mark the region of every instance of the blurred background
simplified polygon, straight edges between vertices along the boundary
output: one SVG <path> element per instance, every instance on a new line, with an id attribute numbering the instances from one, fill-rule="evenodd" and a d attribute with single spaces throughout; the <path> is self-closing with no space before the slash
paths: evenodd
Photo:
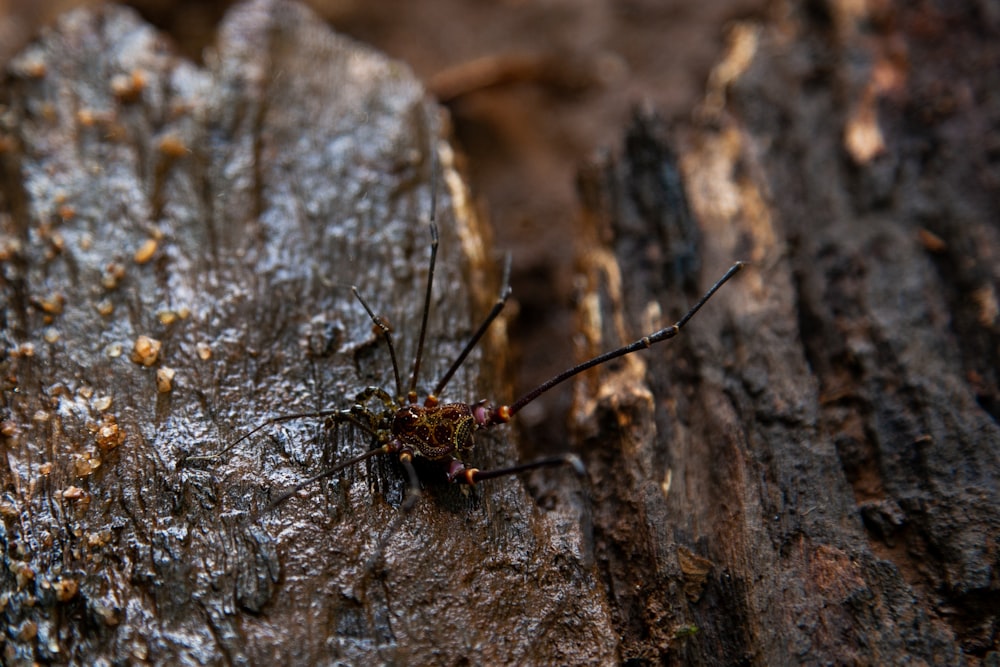
<path id="1" fill-rule="evenodd" d="M 603 152 L 619 152 L 632 109 L 639 104 L 655 109 L 670 125 L 683 126 L 701 100 L 708 73 L 722 51 L 729 23 L 765 12 L 765 0 L 460 0 L 310 0 L 306 3 L 333 27 L 409 64 L 452 114 L 454 130 L 477 203 L 493 229 L 498 265 L 505 250 L 513 255 L 512 360 L 516 396 L 573 363 L 572 348 L 565 339 L 573 334 L 573 225 L 579 213 L 575 184 L 578 167 Z M 212 43 L 217 25 L 232 2 L 138 0 L 126 3 L 172 38 L 180 52 L 197 63 Z M 0 62 L 5 62 L 60 13 L 82 5 L 101 4 L 95 0 L 0 0 Z M 546 449 L 565 434 L 563 419 L 551 417 L 567 410 L 568 392 L 555 392 L 544 408 L 521 415 L 521 425 L 536 448 Z"/>

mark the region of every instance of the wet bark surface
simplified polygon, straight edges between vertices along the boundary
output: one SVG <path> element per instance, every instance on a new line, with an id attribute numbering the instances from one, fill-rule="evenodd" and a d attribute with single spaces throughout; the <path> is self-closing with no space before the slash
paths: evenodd
<path id="1" fill-rule="evenodd" d="M 270 510 L 276 494 L 373 444 L 362 430 L 305 419 L 266 427 L 216 460 L 185 460 L 218 451 L 270 416 L 349 405 L 372 383 L 396 394 L 388 354 L 348 287 L 354 283 L 392 326 L 404 378 L 414 357 L 429 247 L 427 218 L 435 192 L 442 240 L 421 389 L 442 374 L 497 293 L 496 266 L 453 165 L 441 118 L 406 68 L 333 34 L 297 5 L 258 1 L 229 13 L 202 68 L 186 62 L 129 11 L 113 7 L 69 15 L 10 63 L 3 98 L 3 434 L 4 661 L 200 663 L 341 662 L 353 664 L 874 664 L 992 664 L 997 658 L 998 462 L 997 167 L 988 129 L 997 125 L 996 18 L 983 7 L 887 6 L 861 11 L 854 2 L 779 6 L 765 20 L 735 24 L 692 124 L 670 130 L 649 110 L 636 111 L 614 156 L 594 161 L 581 172 L 576 336 L 565 336 L 581 360 L 675 321 L 736 258 L 751 262 L 670 342 L 611 363 L 574 381 L 571 441 L 587 465 L 589 503 L 570 472 L 548 471 L 484 483 L 470 492 L 427 480 L 424 496 L 410 515 L 400 515 L 405 479 L 394 462 L 373 460 L 325 480 Z M 445 399 L 506 398 L 503 327 L 499 325 L 445 391 Z M 523 459 L 506 428 L 480 434 L 474 463 L 487 469 Z M 142 334 L 162 343 L 157 353 L 130 357 Z"/>
<path id="2" fill-rule="evenodd" d="M 539 511 L 515 478 L 498 480 L 472 492 L 435 486 L 409 516 L 397 521 L 405 484 L 394 462 L 372 461 L 317 484 L 272 510 L 267 505 L 282 490 L 372 445 L 370 435 L 348 425 L 324 430 L 320 418 L 285 423 L 263 430 L 217 459 L 188 462 L 189 456 L 213 454 L 270 416 L 350 405 L 367 384 L 397 392 L 387 351 L 348 287 L 354 283 L 393 328 L 405 379 L 415 354 L 430 245 L 428 217 L 435 195 L 442 240 L 421 387 L 429 387 L 451 362 L 500 287 L 443 136 L 441 117 L 407 68 L 332 33 L 298 5 L 255 1 L 229 14 L 206 69 L 180 60 L 132 11 L 114 7 L 70 14 L 11 64 L 4 158 L 4 433 L 5 661 L 151 661 L 161 664 L 379 662 L 414 664 L 533 661 L 541 654 L 568 662 L 608 660 L 615 650 L 593 572 L 584 566 L 577 507 Z M 488 363 L 476 352 L 441 397 L 471 401 L 497 392 Z M 480 438 L 476 463 L 487 470 L 517 458 L 505 434 Z M 131 358 L 140 335 L 159 341 L 159 351 Z M 157 386 L 167 368 L 174 372 L 169 391 Z M 377 398 L 365 407 L 386 410 Z"/>

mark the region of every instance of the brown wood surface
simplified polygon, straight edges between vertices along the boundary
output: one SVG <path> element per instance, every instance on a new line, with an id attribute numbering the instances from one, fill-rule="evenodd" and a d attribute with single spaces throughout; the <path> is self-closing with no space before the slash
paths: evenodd
<path id="1" fill-rule="evenodd" d="M 566 440 L 587 463 L 589 503 L 568 471 L 485 482 L 472 492 L 431 483 L 413 513 L 398 519 L 405 484 L 397 465 L 373 462 L 336 476 L 271 511 L 263 511 L 273 494 L 368 446 L 365 434 L 308 420 L 269 427 L 218 460 L 184 464 L 185 456 L 217 450 L 269 416 L 349 404 L 366 384 L 393 388 L 389 358 L 348 289 L 354 283 L 393 326 L 405 375 L 413 357 L 428 251 L 426 216 L 436 187 L 442 243 L 423 385 L 440 375 L 495 296 L 497 265 L 455 173 L 440 116 L 405 67 L 333 34 L 297 5 L 259 0 L 229 13 L 202 68 L 186 62 L 130 11 L 114 7 L 68 15 L 8 65 L 0 136 L 3 320 L 3 658 L 6 663 L 56 662 L 446 664 L 992 664 L 998 657 L 998 367 L 996 118 L 995 17 L 934 8 L 829 2 L 779 7 L 765 20 L 735 24 L 692 124 L 669 132 L 650 110 L 636 111 L 617 154 L 589 164 L 580 177 L 578 328 L 556 343 L 582 359 L 670 323 L 737 258 L 751 262 L 674 341 L 602 367 L 569 387 L 575 402 Z M 501 325 L 447 389 L 451 399 L 508 398 Z M 523 460 L 510 427 L 481 435 L 475 462 L 485 468 Z M 163 342 L 149 368 L 129 359 L 140 334 Z M 170 392 L 157 391 L 156 370 L 175 369 Z"/>

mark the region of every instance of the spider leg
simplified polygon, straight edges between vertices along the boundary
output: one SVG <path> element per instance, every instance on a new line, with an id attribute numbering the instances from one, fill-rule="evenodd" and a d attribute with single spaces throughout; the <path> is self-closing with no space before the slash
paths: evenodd
<path id="1" fill-rule="evenodd" d="M 191 461 L 208 460 L 216 459 L 225 454 L 263 429 L 276 424 L 297 420 L 322 418 L 335 419 L 339 421 L 350 421 L 366 431 L 371 431 L 371 427 L 358 419 L 351 411 L 337 408 L 309 412 L 291 413 L 271 418 L 261 423 L 248 432 L 238 438 L 218 452 L 212 454 L 189 456 L 184 458 L 181 462 L 183 464 Z"/>
<path id="2" fill-rule="evenodd" d="M 305 488 L 321 480 L 334 475 L 345 469 L 378 455 L 390 454 L 394 449 L 390 443 L 381 447 L 370 450 L 323 471 L 297 484 L 278 495 L 268 505 L 264 511 L 269 512 Z"/>
<path id="3" fill-rule="evenodd" d="M 502 286 L 500 293 L 493 307 L 484 319 L 477 330 L 469 340 L 461 352 L 438 382 L 430 396 L 438 397 L 454 374 L 490 327 L 493 321 L 498 317 L 511 293 L 510 281 L 511 257 L 508 253 L 505 263 L 503 277 L 501 282 Z"/>
<path id="4" fill-rule="evenodd" d="M 461 483 L 472 485 L 484 480 L 513 475 L 545 467 L 553 467 L 566 465 L 572 467 L 577 476 L 582 479 L 586 479 L 586 470 L 580 458 L 574 454 L 569 453 L 540 459 L 530 462 L 486 471 L 466 466 L 456 459 L 451 462 L 448 472 L 448 479 L 455 483 Z"/>
<path id="5" fill-rule="evenodd" d="M 401 464 L 406 472 L 408 480 L 408 486 L 405 498 L 400 508 L 401 513 L 407 513 L 412 510 L 422 494 L 419 479 L 413 461 L 413 453 L 407 450 L 400 452 L 399 459 Z"/>
<path id="6" fill-rule="evenodd" d="M 589 481 L 584 464 L 576 454 L 567 453 L 558 456 L 548 457 L 525 463 L 486 471 L 465 467 L 463 463 L 457 460 L 452 461 L 448 471 L 449 479 L 453 482 L 474 485 L 480 481 L 513 475 L 545 467 L 571 466 L 579 481 L 579 489 L 581 501 L 580 525 L 583 563 L 588 567 L 593 564 L 594 550 L 593 527 Z"/>
<path id="7" fill-rule="evenodd" d="M 199 455 L 186 457 L 181 461 L 182 465 L 192 461 L 217 459 L 260 431 L 272 425 L 296 420 L 326 418 L 330 422 L 350 422 L 369 434 L 377 435 L 376 417 L 363 406 L 375 397 L 389 409 L 395 409 L 396 401 L 384 390 L 378 387 L 370 386 L 360 392 L 355 398 L 355 405 L 348 409 L 335 408 L 307 412 L 291 413 L 271 418 L 261 423 L 214 454 Z"/>
<path id="8" fill-rule="evenodd" d="M 422 493 L 417 472 L 413 463 L 413 453 L 407 448 L 399 448 L 392 451 L 399 451 L 399 460 L 407 475 L 407 491 L 404 500 L 395 516 L 386 528 L 381 533 L 372 553 L 367 560 L 363 571 L 365 579 L 373 573 L 385 551 L 386 546 L 401 524 L 412 510 L 421 497 Z"/>

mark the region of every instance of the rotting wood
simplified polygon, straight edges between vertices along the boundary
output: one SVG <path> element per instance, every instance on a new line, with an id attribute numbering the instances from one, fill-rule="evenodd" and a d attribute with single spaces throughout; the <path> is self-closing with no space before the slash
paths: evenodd
<path id="1" fill-rule="evenodd" d="M 997 21 L 980 24 L 970 9 L 884 6 L 868 13 L 849 1 L 784 7 L 772 23 L 735 24 L 697 125 L 669 136 L 653 117 L 639 113 L 627 145 L 645 148 L 588 169 L 583 180 L 592 239 L 582 259 L 589 280 L 583 304 L 598 296 L 583 319 L 591 348 L 606 348 L 639 331 L 661 309 L 681 309 L 697 292 L 674 281 L 677 253 L 664 239 L 664 221 L 683 239 L 683 218 L 670 208 L 670 143 L 681 146 L 679 161 L 699 229 L 703 280 L 736 256 L 751 262 L 751 268 L 667 350 L 600 371 L 578 397 L 577 419 L 596 493 L 594 509 L 598 559 L 622 636 L 621 657 L 686 664 L 991 664 L 998 656 L 1000 529 L 1000 430 L 997 423 L 998 273 L 998 174 L 990 143 L 977 140 L 977 127 L 995 126 L 999 115 L 997 70 L 973 65 L 998 50 L 980 30 L 997 37 Z M 681 583 L 691 584 L 690 553 L 711 565 L 696 600 L 682 594 Z M 660 183 L 660 214 L 641 184 Z M 658 151 L 665 157 L 651 163 L 641 157 Z"/>

